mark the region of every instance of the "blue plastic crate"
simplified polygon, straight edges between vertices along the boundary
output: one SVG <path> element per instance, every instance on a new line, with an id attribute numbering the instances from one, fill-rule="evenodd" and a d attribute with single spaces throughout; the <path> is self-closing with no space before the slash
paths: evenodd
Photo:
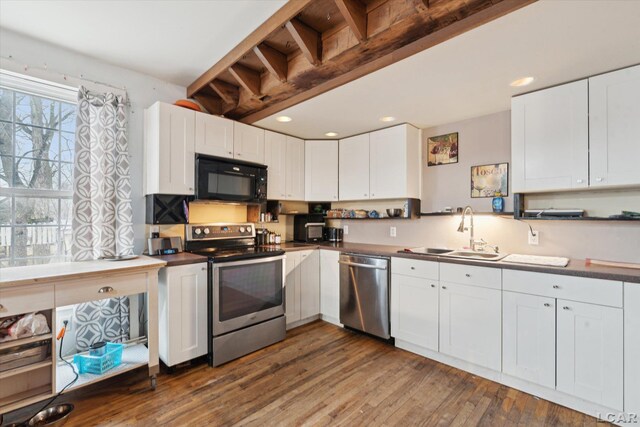
<path id="1" fill-rule="evenodd" d="M 88 373 L 97 374 L 102 374 L 115 367 L 121 364 L 124 344 L 114 343 L 107 342 L 106 345 L 106 351 L 104 355 L 100 356 L 80 355 L 81 354 L 74 355 L 74 362 L 77 366 L 80 374 Z"/>

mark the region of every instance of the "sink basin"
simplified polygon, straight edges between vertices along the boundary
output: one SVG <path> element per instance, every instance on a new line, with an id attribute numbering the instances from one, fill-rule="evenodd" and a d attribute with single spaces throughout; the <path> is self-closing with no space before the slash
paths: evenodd
<path id="1" fill-rule="evenodd" d="M 417 248 L 413 248 L 408 250 L 406 250 L 402 252 L 407 252 L 419 254 L 436 255 L 440 255 L 447 254 L 454 251 L 452 249 L 434 248 L 430 248 L 421 247 Z"/>
<path id="2" fill-rule="evenodd" d="M 478 252 L 472 251 L 449 251 L 451 252 L 441 254 L 442 256 L 459 258 L 472 259 L 491 261 L 497 261 L 507 256 L 507 254 L 497 253 Z"/>

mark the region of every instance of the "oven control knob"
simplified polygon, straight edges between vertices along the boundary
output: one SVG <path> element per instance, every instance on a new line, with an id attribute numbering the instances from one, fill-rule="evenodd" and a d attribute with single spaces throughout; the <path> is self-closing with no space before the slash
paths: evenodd
<path id="1" fill-rule="evenodd" d="M 245 227 L 240 227 L 239 229 L 240 233 L 244 233 L 245 231 Z"/>
<path id="2" fill-rule="evenodd" d="M 194 234 L 196 235 L 200 235 L 202 232 L 202 230 L 198 228 L 194 229 Z"/>
<path id="3" fill-rule="evenodd" d="M 251 226 L 248 226 L 246 229 L 247 233 L 251 233 L 252 229 Z"/>
<path id="4" fill-rule="evenodd" d="M 203 230 L 205 235 L 208 235 L 210 233 L 210 229 L 208 228 L 206 228 Z"/>

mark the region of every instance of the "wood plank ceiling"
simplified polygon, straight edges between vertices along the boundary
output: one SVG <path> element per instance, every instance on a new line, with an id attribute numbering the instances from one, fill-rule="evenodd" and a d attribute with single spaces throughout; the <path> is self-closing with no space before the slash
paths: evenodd
<path id="1" fill-rule="evenodd" d="M 211 113 L 221 115 L 248 123 L 257 121 L 431 47 L 536 1 L 532 0 L 291 0 L 187 88 L 187 95 L 196 99 Z"/>

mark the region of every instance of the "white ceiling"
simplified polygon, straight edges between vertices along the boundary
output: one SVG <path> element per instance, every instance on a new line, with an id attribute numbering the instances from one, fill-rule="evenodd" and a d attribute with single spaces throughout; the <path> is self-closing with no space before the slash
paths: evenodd
<path id="1" fill-rule="evenodd" d="M 305 138 L 327 138 L 323 135 L 330 130 L 347 136 L 389 126 L 379 121 L 380 116 L 395 116 L 398 123 L 409 122 L 421 128 L 434 126 L 509 109 L 511 95 L 557 84 L 629 65 L 640 63 L 640 1 L 610 0 L 577 1 L 543 0 L 425 51 L 256 123 L 260 126 Z M 527 88 L 510 88 L 509 82 L 524 76 L 533 76 L 537 79 Z M 275 116 L 286 115 L 294 119 L 288 123 L 275 122 Z"/>
<path id="2" fill-rule="evenodd" d="M 83 1 L 61 0 L 0 0 L 0 26 L 10 30 L 52 43 L 115 65 L 144 73 L 186 87 L 228 52 L 284 4 L 285 0 L 211 0 L 207 1 L 177 0 L 150 1 L 130 0 L 101 0 Z"/>

